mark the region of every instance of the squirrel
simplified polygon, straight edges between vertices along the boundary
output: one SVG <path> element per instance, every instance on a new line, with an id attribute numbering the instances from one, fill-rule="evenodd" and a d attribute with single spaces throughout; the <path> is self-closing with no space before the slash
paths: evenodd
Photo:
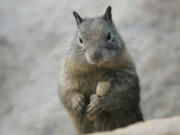
<path id="1" fill-rule="evenodd" d="M 64 105 L 79 135 L 103 131 L 107 131 L 126 126 L 133 123 L 144 120 L 140 107 L 140 89 L 138 76 L 136 72 L 136 68 L 125 46 L 125 44 L 113 23 L 111 11 L 111 6 L 108 6 L 105 12 L 102 16 L 91 18 L 82 18 L 75 10 L 73 13 L 76 21 L 77 29 L 75 36 L 70 49 L 62 64 L 60 72 L 60 80 L 59 93 L 61 101 Z"/>

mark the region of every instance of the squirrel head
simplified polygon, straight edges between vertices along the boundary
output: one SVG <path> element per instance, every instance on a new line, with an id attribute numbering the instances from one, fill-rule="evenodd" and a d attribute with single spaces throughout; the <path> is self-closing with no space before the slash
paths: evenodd
<path id="1" fill-rule="evenodd" d="M 111 7 L 109 5 L 106 10 L 103 16 L 92 18 L 82 18 L 78 13 L 74 11 L 73 14 L 75 18 L 77 26 L 77 29 L 73 43 L 74 46 L 73 46 L 75 53 L 78 57 L 78 61 L 85 60 L 83 61 L 88 63 L 86 64 L 102 66 L 105 63 L 111 62 L 115 59 L 120 56 L 124 49 L 124 44 L 113 23 L 111 11 Z"/>

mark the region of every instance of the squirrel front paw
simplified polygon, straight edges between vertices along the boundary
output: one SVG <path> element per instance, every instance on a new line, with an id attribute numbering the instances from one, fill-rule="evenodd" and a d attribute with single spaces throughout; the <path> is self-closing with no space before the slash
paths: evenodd
<path id="1" fill-rule="evenodd" d="M 93 119 L 97 117 L 94 117 L 98 114 L 99 114 L 104 110 L 104 106 L 102 98 L 97 97 L 96 94 L 94 96 L 93 94 L 90 98 L 90 104 L 88 105 L 86 110 L 88 119 Z"/>
<path id="2" fill-rule="evenodd" d="M 72 105 L 73 111 L 77 112 L 78 113 L 82 113 L 85 107 L 85 96 L 81 94 L 78 94 L 74 96 L 72 100 Z"/>

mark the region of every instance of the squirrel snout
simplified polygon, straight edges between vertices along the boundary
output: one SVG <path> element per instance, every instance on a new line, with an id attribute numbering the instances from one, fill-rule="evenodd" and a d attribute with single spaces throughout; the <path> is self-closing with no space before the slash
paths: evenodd
<path id="1" fill-rule="evenodd" d="M 101 53 L 99 52 L 94 52 L 92 56 L 91 57 L 92 61 L 97 64 L 98 64 L 102 63 L 103 59 L 103 57 Z"/>
<path id="2" fill-rule="evenodd" d="M 85 54 L 87 62 L 91 64 L 94 64 L 97 65 L 95 64 L 99 65 L 103 63 L 104 62 L 104 58 L 103 54 L 101 50 L 90 50 L 85 53 Z"/>

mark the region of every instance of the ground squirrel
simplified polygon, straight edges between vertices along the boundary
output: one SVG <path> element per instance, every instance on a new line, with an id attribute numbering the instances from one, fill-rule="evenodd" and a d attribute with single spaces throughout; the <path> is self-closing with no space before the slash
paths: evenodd
<path id="1" fill-rule="evenodd" d="M 72 12 L 75 17 L 77 25 L 77 29 L 71 48 L 66 56 L 62 65 L 60 79 L 60 86 L 59 91 L 61 100 L 68 112 L 76 128 L 79 135 L 86 133 L 91 133 L 101 131 L 105 131 L 110 130 L 129 125 L 138 121 L 142 121 L 143 119 L 139 104 L 140 100 L 140 93 L 139 82 L 134 63 L 128 53 L 124 43 L 122 39 L 118 33 L 113 22 L 111 12 L 111 7 L 109 6 L 106 10 L 105 14 L 102 16 L 94 18 L 81 18 L 77 12 Z M 99 86 L 97 85 L 101 82 L 109 82 L 109 87 L 103 95 L 97 96 L 96 90 Z M 89 119 L 94 116 L 96 117 L 93 121 Z"/>

